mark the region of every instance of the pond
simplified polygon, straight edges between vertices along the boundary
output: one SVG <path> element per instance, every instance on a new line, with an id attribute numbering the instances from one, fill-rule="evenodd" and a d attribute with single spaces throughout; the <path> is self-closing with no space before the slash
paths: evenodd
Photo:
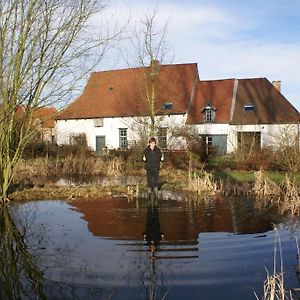
<path id="1" fill-rule="evenodd" d="M 0 265 L 1 299 L 129 299 L 255 299 L 254 291 L 261 297 L 267 269 L 272 274 L 273 268 L 274 245 L 275 233 L 272 226 L 277 223 L 282 248 L 286 288 L 295 288 L 299 286 L 297 274 L 297 248 L 295 238 L 298 233 L 297 223 L 285 220 L 274 212 L 255 209 L 253 199 L 229 199 L 219 198 L 194 201 L 185 201 L 142 199 L 130 201 L 124 198 L 98 198 L 96 199 L 75 200 L 71 202 L 50 200 L 13 204 L 1 210 Z M 281 265 L 277 262 L 278 272 Z"/>

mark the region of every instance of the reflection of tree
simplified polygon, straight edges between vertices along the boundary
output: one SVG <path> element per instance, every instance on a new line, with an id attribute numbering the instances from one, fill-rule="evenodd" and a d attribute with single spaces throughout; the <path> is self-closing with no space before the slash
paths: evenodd
<path id="1" fill-rule="evenodd" d="M 23 236 L 9 214 L 8 207 L 5 205 L 0 207 L 0 251 L 1 255 L 0 262 L 0 299 L 22 299 L 23 297 L 31 299 L 46 299 L 43 290 L 43 274 L 35 264 L 32 256 L 29 252 Z"/>

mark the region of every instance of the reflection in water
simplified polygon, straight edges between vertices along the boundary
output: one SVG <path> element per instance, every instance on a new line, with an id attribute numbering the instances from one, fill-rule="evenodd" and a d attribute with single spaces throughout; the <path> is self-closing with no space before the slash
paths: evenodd
<path id="1" fill-rule="evenodd" d="M 1 211 L 1 250 L 6 249 L 0 266 L 1 270 L 0 285 L 8 287 L 6 291 L 0 291 L 1 297 L 4 293 L 13 299 L 18 298 L 17 289 L 23 297 L 25 292 L 29 295 L 21 299 L 54 299 L 123 300 L 163 299 L 166 294 L 168 299 L 232 299 L 253 299 L 253 289 L 259 294 L 265 275 L 265 267 L 271 270 L 273 259 L 273 242 L 272 223 L 281 223 L 280 219 L 270 212 L 255 210 L 250 199 L 230 199 L 218 198 L 195 201 L 178 201 L 158 199 L 138 199 L 139 203 L 122 198 L 99 198 L 73 201 L 69 203 L 62 201 L 42 201 L 18 204 L 12 211 L 20 214 L 19 218 L 5 211 Z M 281 235 L 282 242 L 289 255 L 283 259 L 290 266 L 295 266 L 295 255 L 290 255 L 297 245 L 286 235 Z M 18 225 L 19 231 L 10 218 L 24 220 L 28 219 L 28 211 L 32 211 L 36 207 L 35 218 L 31 218 L 32 224 L 29 230 Z M 8 239 L 6 234 L 13 229 L 17 231 Z M 14 263 L 7 266 L 6 262 L 10 259 Z M 41 235 L 39 231 L 41 225 L 43 230 Z"/>
<path id="2" fill-rule="evenodd" d="M 148 201 L 147 212 L 146 216 L 145 229 L 143 233 L 143 238 L 146 243 L 147 250 L 150 251 L 151 255 L 148 259 L 150 258 L 149 263 L 146 260 L 144 274 L 142 282 L 149 286 L 148 290 L 149 300 L 155 300 L 159 291 L 157 286 L 160 281 L 161 288 L 162 293 L 164 284 L 163 279 L 163 273 L 160 269 L 156 262 L 156 258 L 155 254 L 159 248 L 160 240 L 164 239 L 164 235 L 160 227 L 159 213 L 157 200 L 159 199 L 153 197 L 153 193 Z M 147 284 L 147 276 L 149 281 Z M 162 299 L 162 297 L 159 298 Z"/>
<path id="3" fill-rule="evenodd" d="M 148 275 L 146 271 L 144 274 L 147 274 L 149 279 L 149 300 L 160 299 L 164 299 L 168 292 L 167 288 L 164 289 L 165 286 L 164 281 L 164 274 L 163 269 L 159 268 L 157 264 L 157 259 L 186 259 L 197 258 L 198 255 L 191 256 L 183 255 L 158 255 L 157 253 L 161 251 L 168 253 L 175 251 L 178 253 L 188 251 L 196 251 L 199 249 L 197 247 L 191 248 L 174 248 L 173 243 L 164 242 L 161 248 L 161 242 L 165 240 L 165 236 L 160 226 L 159 207 L 158 205 L 159 199 L 152 194 L 148 201 L 146 219 L 145 226 L 145 230 L 143 233 L 143 237 L 149 252 L 151 253 L 149 264 L 150 264 L 149 271 Z M 158 296 L 158 291 L 160 292 Z M 160 284 L 160 287 L 157 285 Z M 173 248 L 167 247 L 169 246 Z"/>
<path id="4" fill-rule="evenodd" d="M 185 281 L 184 276 L 180 280 L 176 277 L 182 272 L 180 269 L 194 261 L 199 264 L 199 253 L 205 253 L 205 241 L 199 249 L 199 240 L 205 240 L 205 236 L 201 237 L 203 233 L 224 232 L 236 234 L 265 232 L 271 230 L 274 220 L 270 212 L 255 211 L 251 199 L 232 199 L 216 198 L 199 201 L 179 201 L 150 199 L 139 199 L 140 203 L 128 202 L 124 199 L 113 198 L 115 199 L 93 199 L 71 202 L 74 209 L 84 215 L 80 216 L 86 221 L 90 232 L 96 236 L 125 241 L 117 245 L 124 247 L 127 252 L 135 253 L 136 255 L 130 258 L 129 254 L 123 254 L 131 262 L 133 267 L 127 277 L 137 279 L 140 283 L 139 299 L 162 299 L 167 292 L 170 297 L 170 290 L 176 283 L 172 279 Z M 200 258 L 200 261 L 210 261 L 213 255 L 208 253 L 205 257 Z M 212 253 L 216 252 L 219 245 L 208 251 Z M 201 272 L 209 271 L 210 266 L 205 266 Z M 218 260 L 222 259 L 222 255 L 218 254 Z M 195 273 L 200 271 L 195 269 Z"/>
<path id="5" fill-rule="evenodd" d="M 159 214 L 158 205 L 158 199 L 153 197 L 153 195 L 151 195 L 152 199 L 151 197 L 148 201 L 147 212 L 146 218 L 145 231 L 143 234 L 144 240 L 146 241 L 150 251 L 152 254 L 152 258 L 155 258 L 155 253 L 159 244 L 162 239 L 164 239 L 164 235 L 162 231 L 161 233 L 160 226 Z"/>
<path id="6" fill-rule="evenodd" d="M 0 251 L 1 255 L 0 262 L 0 299 L 46 299 L 43 290 L 43 274 L 36 265 L 33 257 L 29 252 L 24 238 L 25 232 L 20 231 L 11 217 L 7 205 L 0 205 Z"/>

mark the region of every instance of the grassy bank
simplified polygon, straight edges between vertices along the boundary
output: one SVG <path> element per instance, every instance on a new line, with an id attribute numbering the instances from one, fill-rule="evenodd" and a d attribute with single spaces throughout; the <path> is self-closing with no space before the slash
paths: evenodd
<path id="1" fill-rule="evenodd" d="M 49 158 L 33 158 L 20 161 L 17 167 L 16 175 L 13 182 L 15 189 L 11 191 L 10 198 L 15 200 L 44 199 L 65 199 L 103 196 L 121 193 L 126 196 L 129 187 L 125 185 L 106 187 L 100 185 L 90 184 L 87 186 L 58 186 L 42 181 L 51 177 L 58 178 L 83 176 L 82 178 L 92 178 L 96 176 L 103 176 L 107 178 L 112 178 L 133 175 L 140 176 L 141 189 L 145 188 L 146 180 L 144 165 L 137 152 L 132 157 L 123 155 L 101 156 L 79 153 L 81 154 L 69 154 L 65 157 Z M 236 192 L 238 186 L 244 186 L 243 191 L 252 187 L 255 181 L 255 173 L 259 168 L 256 167 L 252 170 L 242 170 L 237 167 L 236 163 L 227 158 L 210 160 L 205 163 L 190 160 L 186 161 L 181 158 L 176 157 L 176 160 L 167 157 L 161 168 L 161 181 L 164 182 L 163 189 L 170 190 L 187 191 L 191 190 L 192 186 L 199 191 L 201 177 L 204 172 L 211 174 L 209 181 L 214 181 L 219 186 L 228 187 Z M 286 172 L 281 171 L 265 170 L 266 177 L 276 184 L 280 185 L 285 181 Z M 290 177 L 296 186 L 300 187 L 300 173 L 298 172 Z M 201 189 L 206 187 L 201 182 Z M 197 188 L 194 186 L 197 179 Z M 208 181 L 206 181 L 206 185 L 208 188 Z"/>
<path id="2" fill-rule="evenodd" d="M 248 182 L 253 183 L 255 180 L 255 171 L 246 171 L 230 170 L 226 171 L 220 170 L 211 170 L 214 175 L 215 179 L 219 181 L 220 180 L 224 181 L 229 180 L 234 183 L 241 183 Z M 277 184 L 280 185 L 283 181 L 284 183 L 286 173 L 284 172 L 266 171 L 266 176 L 271 180 Z M 299 173 L 292 175 L 296 185 L 300 187 L 300 173 Z"/>
<path id="3" fill-rule="evenodd" d="M 115 186 L 103 187 L 95 185 L 85 186 L 64 186 L 49 185 L 41 187 L 36 186 L 32 188 L 29 188 L 16 191 L 13 192 L 9 195 L 11 200 L 16 201 L 39 200 L 70 200 L 78 198 L 87 198 L 102 197 L 106 196 L 111 197 L 127 197 L 129 196 L 127 187 L 123 186 Z"/>

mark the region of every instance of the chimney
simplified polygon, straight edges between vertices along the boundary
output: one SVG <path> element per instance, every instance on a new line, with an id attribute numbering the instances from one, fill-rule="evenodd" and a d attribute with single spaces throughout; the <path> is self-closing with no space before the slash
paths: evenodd
<path id="1" fill-rule="evenodd" d="M 281 92 L 281 81 L 277 80 L 278 81 L 272 81 L 273 86 L 280 92 Z"/>

